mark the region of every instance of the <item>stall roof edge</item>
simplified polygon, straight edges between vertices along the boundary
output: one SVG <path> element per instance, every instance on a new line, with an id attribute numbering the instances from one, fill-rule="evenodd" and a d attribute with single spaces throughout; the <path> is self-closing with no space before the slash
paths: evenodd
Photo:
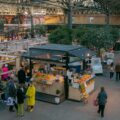
<path id="1" fill-rule="evenodd" d="M 28 55 L 29 56 L 25 55 L 27 56 L 24 55 L 20 57 L 22 57 L 28 59 L 34 60 L 38 60 L 48 62 L 55 62 L 61 64 L 65 64 L 65 62 L 61 62 L 57 60 L 50 59 L 38 58 L 32 57 Z"/>
<path id="2" fill-rule="evenodd" d="M 30 50 L 35 49 L 46 50 L 59 51 L 68 52 L 74 50 L 79 49 L 84 46 L 78 45 L 72 45 L 58 44 L 47 44 L 45 45 L 40 45 L 33 47 L 30 48 Z"/>
<path id="3" fill-rule="evenodd" d="M 69 54 L 80 58 L 83 59 L 87 58 L 85 57 L 90 57 L 91 55 L 91 57 L 97 54 L 93 51 L 85 47 L 81 47 L 83 48 L 75 50 L 69 52 Z"/>

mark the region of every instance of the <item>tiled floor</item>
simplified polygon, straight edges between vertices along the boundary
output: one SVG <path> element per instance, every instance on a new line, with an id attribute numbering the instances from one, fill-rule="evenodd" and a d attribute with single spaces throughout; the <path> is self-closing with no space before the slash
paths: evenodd
<path id="1" fill-rule="evenodd" d="M 8 110 L 8 108 L 1 110 L 0 111 L 0 120 L 102 120 L 120 120 L 120 81 L 118 82 L 114 81 L 116 80 L 111 80 L 107 77 L 105 77 L 109 75 L 104 75 L 106 76 L 97 76 L 96 80 L 95 91 L 89 96 L 89 100 L 88 104 L 85 105 L 81 102 L 66 101 L 62 103 L 59 105 L 55 105 L 39 101 L 36 102 L 36 105 L 34 111 L 30 113 L 26 112 L 25 111 L 25 116 L 21 118 L 16 116 L 16 113 L 10 113 Z M 106 117 L 102 118 L 96 113 L 97 109 L 94 105 L 93 107 L 93 101 L 96 97 L 99 91 L 99 89 L 101 86 L 105 86 L 105 88 L 108 94 L 108 102 L 105 111 L 105 116 Z"/>

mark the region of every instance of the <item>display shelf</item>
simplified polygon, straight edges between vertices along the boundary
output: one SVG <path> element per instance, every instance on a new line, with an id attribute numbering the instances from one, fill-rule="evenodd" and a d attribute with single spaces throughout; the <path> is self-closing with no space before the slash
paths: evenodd
<path id="1" fill-rule="evenodd" d="M 48 94 L 57 96 L 56 92 L 58 91 L 56 90 L 59 90 L 61 95 L 62 94 L 64 93 L 64 84 L 62 83 L 55 83 L 57 82 L 53 83 L 52 85 L 41 84 L 37 84 L 37 86 L 35 83 L 36 89 L 39 93 L 40 92 Z"/>
<path id="2" fill-rule="evenodd" d="M 65 100 L 65 99 L 64 95 L 57 96 L 44 93 L 40 92 L 36 92 L 36 100 L 40 100 L 41 101 L 50 103 L 55 104 L 59 104 Z"/>
<path id="3" fill-rule="evenodd" d="M 36 95 L 37 100 L 45 101 L 46 102 L 57 104 L 62 103 L 60 102 L 64 101 L 65 98 L 64 93 L 64 79 L 63 77 L 59 75 L 47 74 L 38 72 L 38 73 L 34 75 L 35 80 L 34 82 L 36 89 L 37 92 Z"/>

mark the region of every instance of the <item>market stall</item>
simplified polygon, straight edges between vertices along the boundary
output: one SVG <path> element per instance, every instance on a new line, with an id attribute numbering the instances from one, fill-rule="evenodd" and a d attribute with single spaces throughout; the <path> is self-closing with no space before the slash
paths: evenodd
<path id="1" fill-rule="evenodd" d="M 33 78 L 34 76 L 35 80 L 34 83 L 37 89 L 37 92 L 43 93 L 51 95 L 56 96 L 56 98 L 59 98 L 57 99 L 59 100 L 54 102 L 59 103 L 60 101 L 61 96 L 64 95 L 64 80 L 63 76 L 60 75 L 46 74 L 38 72 L 35 74 L 34 74 Z"/>
<path id="2" fill-rule="evenodd" d="M 68 45 L 52 44 L 49 44 L 40 46 L 32 47 L 31 47 L 27 53 L 22 54 L 22 57 L 27 60 L 29 61 L 30 73 L 31 73 L 33 78 L 34 78 L 34 83 L 36 87 L 37 91 L 36 97 L 37 99 L 52 103 L 58 104 L 65 100 L 69 98 L 69 93 L 71 85 L 69 83 L 67 75 L 67 70 L 69 69 L 73 69 L 74 73 L 80 73 L 80 71 L 84 71 L 82 62 L 85 56 L 91 51 L 87 49 L 82 49 L 85 47 L 78 45 Z M 81 53 L 81 51 L 79 50 L 85 51 L 82 54 L 76 54 L 76 50 L 79 53 Z M 78 68 L 79 66 L 79 70 Z"/>
<path id="3" fill-rule="evenodd" d="M 69 87 L 69 99 L 73 100 L 80 101 L 84 99 L 84 97 L 88 97 L 90 94 L 90 93 L 94 91 L 95 82 L 94 77 L 96 76 L 89 74 L 85 74 L 81 76 L 79 76 L 77 75 L 73 77 L 73 81 Z"/>

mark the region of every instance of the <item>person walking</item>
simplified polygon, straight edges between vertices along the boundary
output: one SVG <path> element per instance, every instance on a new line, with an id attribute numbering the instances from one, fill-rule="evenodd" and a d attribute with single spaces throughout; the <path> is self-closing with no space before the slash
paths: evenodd
<path id="1" fill-rule="evenodd" d="M 16 97 L 17 93 L 17 91 L 16 86 L 13 80 L 12 81 L 11 77 L 7 84 L 8 90 L 8 101 L 10 101 L 10 105 L 8 102 L 9 107 L 9 111 L 12 112 L 14 112 L 14 105 L 17 111 Z"/>
<path id="2" fill-rule="evenodd" d="M 28 88 L 26 94 L 27 106 L 27 110 L 31 112 L 32 112 L 35 104 L 35 92 L 36 90 L 32 80 L 31 80 Z"/>
<path id="3" fill-rule="evenodd" d="M 24 90 L 22 86 L 23 85 L 19 85 L 17 91 L 17 100 L 18 108 L 17 115 L 20 116 L 24 116 L 24 101 L 25 95 Z"/>
<path id="4" fill-rule="evenodd" d="M 18 78 L 19 84 L 23 84 L 24 86 L 26 79 L 25 71 L 23 67 L 22 66 L 18 72 Z"/>
<path id="5" fill-rule="evenodd" d="M 111 63 L 110 68 L 110 79 L 112 79 L 114 75 L 114 65 L 115 64 Z"/>
<path id="6" fill-rule="evenodd" d="M 117 63 L 115 67 L 116 77 L 116 81 L 120 80 L 120 63 Z"/>
<path id="7" fill-rule="evenodd" d="M 98 111 L 97 112 L 101 114 L 101 117 L 104 117 L 104 112 L 105 106 L 107 102 L 107 94 L 104 88 L 105 87 L 101 87 L 100 93 L 99 91 L 97 98 L 98 102 Z"/>

